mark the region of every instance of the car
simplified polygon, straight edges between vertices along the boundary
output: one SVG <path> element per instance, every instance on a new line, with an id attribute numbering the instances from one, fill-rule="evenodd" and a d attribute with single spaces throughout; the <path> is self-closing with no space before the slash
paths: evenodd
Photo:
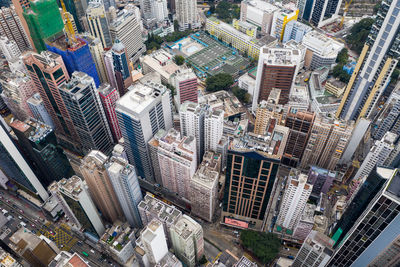
<path id="1" fill-rule="evenodd" d="M 288 255 L 290 256 L 287 256 L 288 259 L 294 259 L 294 256 Z"/>
<path id="2" fill-rule="evenodd" d="M 36 226 L 33 224 L 30 225 L 35 228 Z"/>
<path id="3" fill-rule="evenodd" d="M 290 248 L 286 247 L 284 248 L 288 251 L 290 251 Z"/>
<path id="4" fill-rule="evenodd" d="M 94 254 L 95 254 L 95 251 L 92 249 L 89 251 Z"/>
<path id="5" fill-rule="evenodd" d="M 23 219 L 22 216 L 18 216 L 18 217 L 21 221 Z"/>
<path id="6" fill-rule="evenodd" d="M 7 199 L 6 202 L 9 203 L 11 202 Z"/>
<path id="7" fill-rule="evenodd" d="M 22 209 L 18 210 L 22 213 L 24 213 L 24 211 Z"/>

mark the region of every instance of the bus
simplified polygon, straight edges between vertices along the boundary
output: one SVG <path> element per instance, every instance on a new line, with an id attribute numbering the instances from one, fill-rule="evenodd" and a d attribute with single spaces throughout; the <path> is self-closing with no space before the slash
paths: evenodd
<path id="1" fill-rule="evenodd" d="M 82 254 L 87 257 L 90 256 L 84 251 L 83 250 Z"/>

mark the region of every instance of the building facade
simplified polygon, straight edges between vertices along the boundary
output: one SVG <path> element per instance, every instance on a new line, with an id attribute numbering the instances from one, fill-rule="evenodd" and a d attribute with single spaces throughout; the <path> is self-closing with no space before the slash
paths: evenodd
<path id="1" fill-rule="evenodd" d="M 121 138 L 122 136 L 120 128 L 118 122 L 115 109 L 116 107 L 116 103 L 120 96 L 116 88 L 112 88 L 109 83 L 103 83 L 98 89 L 99 94 L 102 105 L 112 134 L 114 139 L 114 142 L 118 142 Z"/>

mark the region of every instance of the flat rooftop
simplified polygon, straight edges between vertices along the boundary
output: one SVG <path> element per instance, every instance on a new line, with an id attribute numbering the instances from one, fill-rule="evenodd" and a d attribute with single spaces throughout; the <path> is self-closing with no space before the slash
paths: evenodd
<path id="1" fill-rule="evenodd" d="M 244 3 L 262 11 L 267 13 L 271 13 L 279 9 L 280 8 L 276 6 L 265 1 L 257 0 L 250 0 L 248 1 L 243 1 Z"/>

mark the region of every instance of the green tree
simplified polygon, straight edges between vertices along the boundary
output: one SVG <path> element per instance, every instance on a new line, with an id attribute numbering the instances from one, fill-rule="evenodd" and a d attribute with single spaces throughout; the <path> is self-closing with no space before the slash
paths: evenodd
<path id="1" fill-rule="evenodd" d="M 174 20 L 173 24 L 174 22 L 174 29 L 175 31 L 179 31 L 179 22 L 176 20 Z"/>
<path id="2" fill-rule="evenodd" d="M 346 40 L 352 50 L 356 51 L 357 53 L 361 53 L 362 49 L 371 29 L 374 22 L 374 18 L 366 18 L 364 19 L 363 19 L 357 23 L 351 28 L 350 33 L 347 37 Z"/>
<path id="3" fill-rule="evenodd" d="M 349 56 L 348 54 L 348 50 L 347 48 L 343 48 L 338 54 L 337 59 L 336 57 L 336 62 L 339 63 L 341 63 L 346 64 L 348 60 Z"/>
<path id="4" fill-rule="evenodd" d="M 206 90 L 211 92 L 215 92 L 221 90 L 228 90 L 234 82 L 234 81 L 231 75 L 226 73 L 220 73 L 213 76 L 207 78 L 205 82 L 206 84 Z"/>
<path id="5" fill-rule="evenodd" d="M 185 61 L 184 57 L 180 55 L 176 55 L 175 57 L 174 55 L 174 62 L 179 66 L 183 65 Z"/>
<path id="6" fill-rule="evenodd" d="M 250 94 L 248 94 L 246 90 L 242 89 L 237 86 L 234 86 L 232 89 L 233 94 L 242 102 L 246 103 L 246 104 L 250 102 Z"/>
<path id="7" fill-rule="evenodd" d="M 203 255 L 199 261 L 199 265 L 200 263 L 202 265 L 207 263 L 208 261 L 204 254 Z"/>
<path id="8" fill-rule="evenodd" d="M 251 230 L 242 230 L 240 234 L 240 239 L 243 246 L 253 253 L 255 257 L 257 257 L 264 265 L 270 262 L 276 257 L 279 252 L 280 247 L 281 243 L 280 239 L 273 233 L 259 232 Z"/>

